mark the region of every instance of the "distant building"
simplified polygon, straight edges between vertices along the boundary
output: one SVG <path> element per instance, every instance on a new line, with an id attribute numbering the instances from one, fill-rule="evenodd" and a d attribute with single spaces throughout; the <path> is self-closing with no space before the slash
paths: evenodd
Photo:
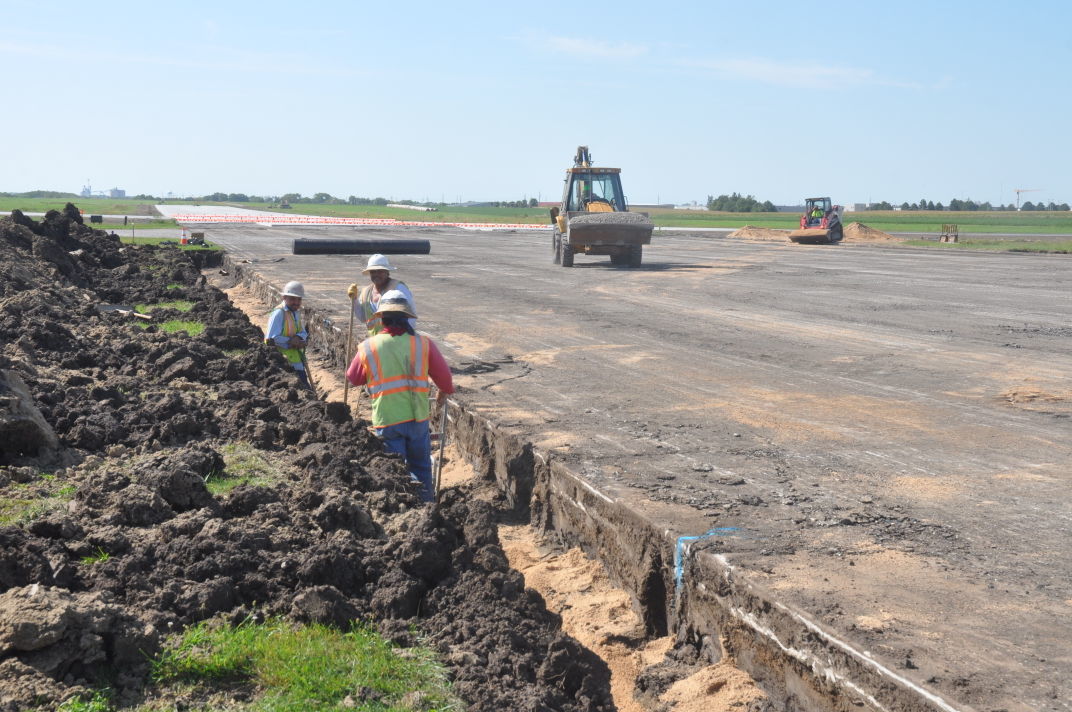
<path id="1" fill-rule="evenodd" d="M 108 193 L 110 198 L 126 198 L 126 193 L 124 189 L 114 188 L 110 189 Z"/>
<path id="2" fill-rule="evenodd" d="M 87 198 L 92 196 L 92 190 L 91 185 L 86 184 L 82 189 L 80 193 L 80 197 L 85 197 Z"/>

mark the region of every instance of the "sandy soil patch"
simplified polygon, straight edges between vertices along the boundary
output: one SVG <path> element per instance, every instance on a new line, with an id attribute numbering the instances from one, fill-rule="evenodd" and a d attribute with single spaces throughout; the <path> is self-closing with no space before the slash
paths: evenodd
<path id="1" fill-rule="evenodd" d="M 727 235 L 731 238 L 740 238 L 760 240 L 779 241 L 788 241 L 789 230 L 758 227 L 747 225 Z"/>
<path id="2" fill-rule="evenodd" d="M 851 222 L 844 225 L 844 241 L 859 242 L 901 241 L 901 239 L 890 234 L 857 222 Z M 788 241 L 789 230 L 748 226 L 727 234 L 731 238 L 738 238 L 773 241 Z"/>
<path id="3" fill-rule="evenodd" d="M 861 223 L 856 222 L 852 222 L 845 225 L 844 230 L 844 240 L 858 242 L 895 241 L 901 241 L 901 239 L 890 234 L 870 227 Z"/>

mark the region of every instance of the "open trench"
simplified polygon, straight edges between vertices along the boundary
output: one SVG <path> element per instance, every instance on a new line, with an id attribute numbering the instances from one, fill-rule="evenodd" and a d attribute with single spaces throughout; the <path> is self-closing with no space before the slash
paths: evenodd
<path id="1" fill-rule="evenodd" d="M 727 558 L 715 552 L 689 550 L 700 537 L 678 537 L 653 525 L 646 517 L 595 487 L 560 460 L 453 399 L 448 403 L 448 435 L 457 455 L 471 468 L 473 479 L 495 490 L 513 522 L 528 523 L 528 527 L 503 531 L 504 547 L 512 537 L 523 540 L 510 564 L 534 567 L 549 545 L 563 557 L 573 550 L 584 551 L 628 598 L 637 620 L 632 634 L 600 632 L 594 639 L 624 644 L 636 664 L 629 694 L 615 693 L 615 703 L 622 709 L 724 709 L 741 707 L 804 710 L 951 710 L 948 705 L 829 633 L 741 575 Z M 322 368 L 339 371 L 347 353 L 346 330 L 311 310 L 307 317 Z M 266 306 L 278 302 L 278 289 L 249 266 L 224 256 L 224 270 L 230 279 L 246 288 L 253 300 Z M 671 687 L 684 680 L 694 681 L 688 693 L 674 687 L 682 697 L 670 696 Z"/>

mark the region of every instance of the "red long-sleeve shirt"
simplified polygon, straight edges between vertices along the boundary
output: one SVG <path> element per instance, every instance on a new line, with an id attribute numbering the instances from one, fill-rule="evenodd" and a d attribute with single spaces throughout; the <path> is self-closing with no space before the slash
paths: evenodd
<path id="1" fill-rule="evenodd" d="M 449 366 L 434 343 L 429 338 L 429 377 L 442 392 L 449 394 L 454 392 L 452 377 Z M 347 371 L 346 376 L 353 385 L 358 386 L 366 384 L 368 375 L 365 370 L 359 354 L 354 357 Z M 385 332 L 393 336 L 398 336 L 406 333 L 404 327 L 386 327 Z"/>

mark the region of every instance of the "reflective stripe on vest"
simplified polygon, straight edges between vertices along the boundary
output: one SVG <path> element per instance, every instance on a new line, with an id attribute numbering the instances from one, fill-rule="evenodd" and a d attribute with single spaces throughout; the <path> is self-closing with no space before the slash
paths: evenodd
<path id="1" fill-rule="evenodd" d="M 372 422 L 375 427 L 385 427 L 403 422 L 428 420 L 429 408 L 427 395 L 430 390 L 429 369 L 430 342 L 426 336 L 404 334 L 397 337 L 384 333 L 362 341 L 359 351 L 367 378 L 366 387 L 372 399 Z"/>

